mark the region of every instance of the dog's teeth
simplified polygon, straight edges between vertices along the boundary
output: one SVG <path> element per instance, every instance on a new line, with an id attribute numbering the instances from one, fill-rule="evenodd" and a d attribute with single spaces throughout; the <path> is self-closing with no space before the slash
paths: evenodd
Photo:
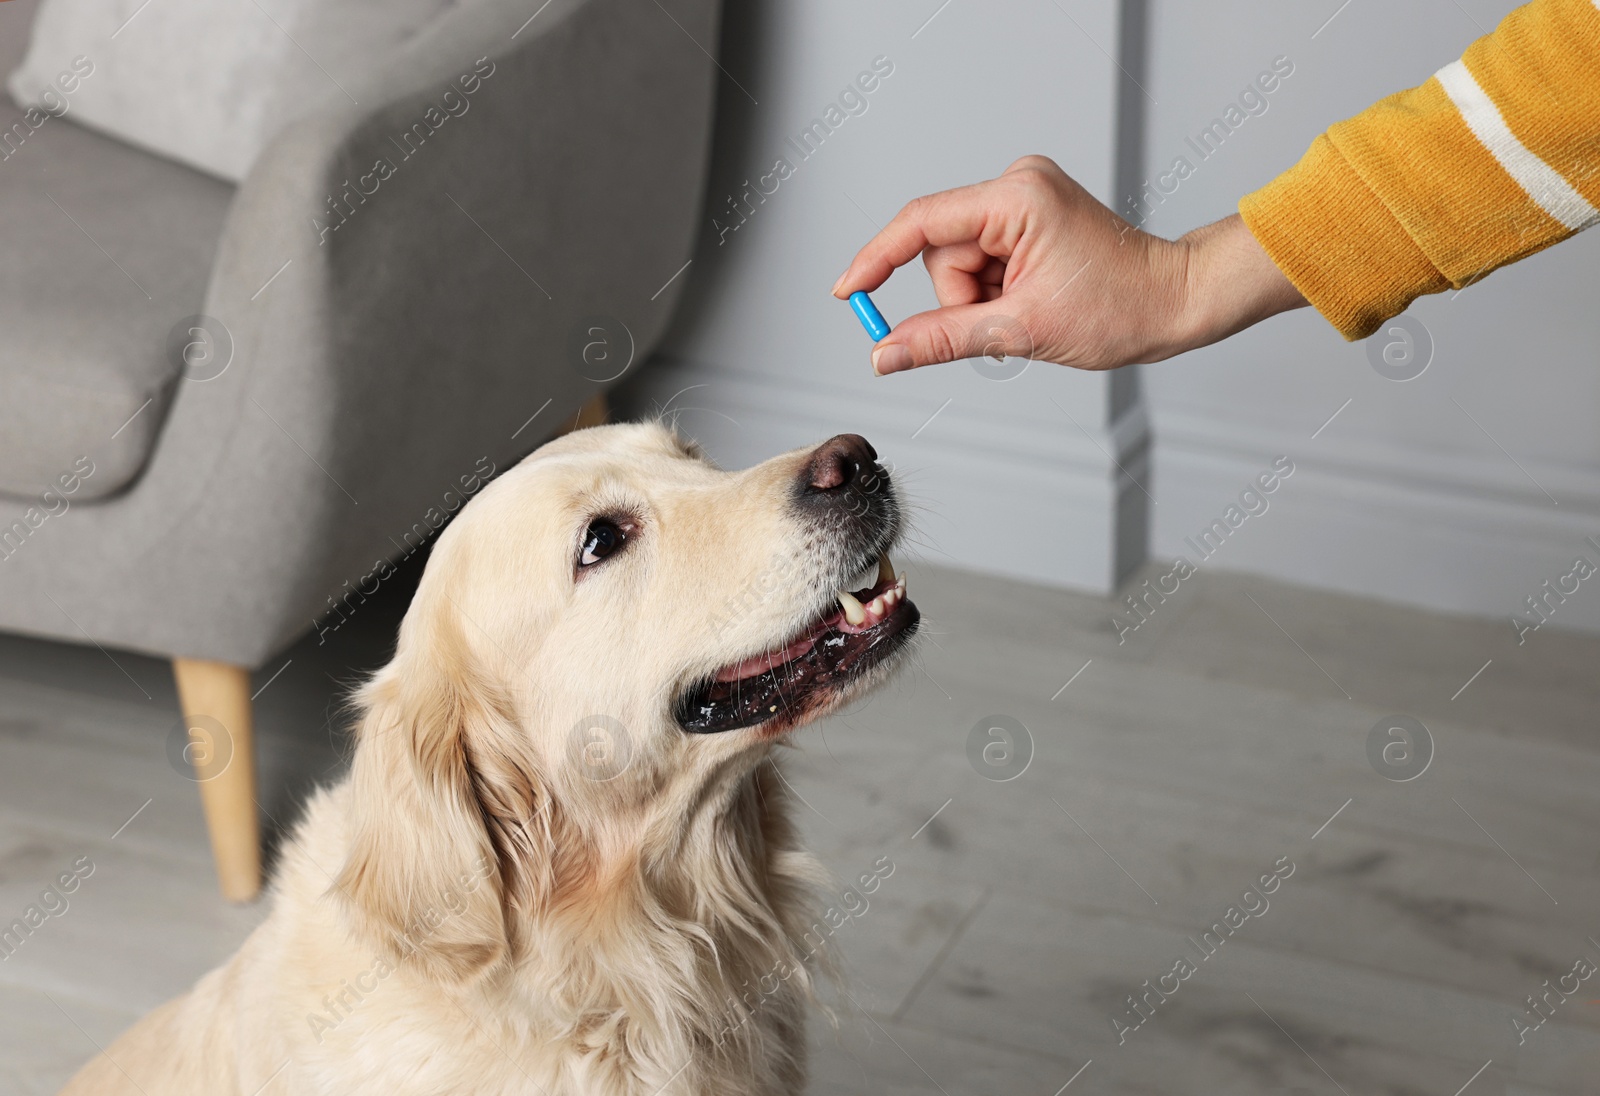
<path id="1" fill-rule="evenodd" d="M 887 552 L 881 552 L 878 558 L 878 584 L 894 582 L 895 574 L 892 562 Z"/>
<path id="2" fill-rule="evenodd" d="M 844 611 L 847 622 L 854 626 L 859 626 L 866 620 L 866 613 L 864 608 L 857 598 L 845 591 L 839 591 L 838 599 Z"/>

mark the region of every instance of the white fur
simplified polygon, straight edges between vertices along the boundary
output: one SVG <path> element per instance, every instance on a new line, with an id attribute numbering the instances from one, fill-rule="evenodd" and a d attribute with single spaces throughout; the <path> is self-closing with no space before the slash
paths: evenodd
<path id="1" fill-rule="evenodd" d="M 681 683 L 765 649 L 826 608 L 839 584 L 839 549 L 787 505 L 808 450 L 787 454 L 741 473 L 719 472 L 659 425 L 626 425 L 583 430 L 549 444 L 485 489 L 440 537 L 401 630 L 395 659 L 361 689 L 356 753 L 350 778 L 316 795 L 282 855 L 268 918 L 231 960 L 134 1026 L 67 1085 L 65 1096 L 263 1096 L 797 1093 L 804 1089 L 804 1013 L 817 963 L 809 892 L 822 873 L 799 845 L 771 759 L 789 725 L 703 735 L 684 734 L 670 713 Z M 640 524 L 624 553 L 580 574 L 573 567 L 579 539 L 596 512 L 629 512 Z M 633 760 L 615 779 L 597 782 L 572 762 L 596 716 L 607 716 Z M 849 694 L 882 678 L 873 670 Z"/>

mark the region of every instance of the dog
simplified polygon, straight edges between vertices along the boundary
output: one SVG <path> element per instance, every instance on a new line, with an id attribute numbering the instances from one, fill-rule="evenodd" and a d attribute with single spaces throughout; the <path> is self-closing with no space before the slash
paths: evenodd
<path id="1" fill-rule="evenodd" d="M 315 795 L 280 858 L 268 917 L 229 961 L 135 1025 L 68 1083 L 63 1096 L 500 1096 L 797 1094 L 805 1087 L 804 1018 L 817 978 L 812 896 L 827 879 L 799 842 L 772 755 L 792 732 L 881 684 L 908 648 L 920 617 L 888 558 L 902 531 L 903 504 L 868 442 L 846 434 L 735 473 L 716 469 L 694 445 L 656 422 L 586 428 L 548 443 L 485 488 L 438 537 L 400 630 L 394 658 L 358 690 L 356 744 L 349 777 Z"/>

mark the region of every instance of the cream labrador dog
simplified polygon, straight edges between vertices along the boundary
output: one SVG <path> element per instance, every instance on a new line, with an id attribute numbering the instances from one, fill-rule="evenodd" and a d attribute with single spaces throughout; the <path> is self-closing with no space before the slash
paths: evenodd
<path id="1" fill-rule="evenodd" d="M 270 915 L 231 960 L 134 1026 L 67 1084 L 67 1096 L 528 1096 L 800 1093 L 804 1084 L 804 1010 L 814 975 L 816 862 L 800 848 L 771 756 L 787 734 L 883 681 L 920 619 L 887 557 L 902 528 L 901 503 L 870 445 L 851 434 L 730 474 L 659 424 L 625 424 L 586 429 L 549 443 L 485 489 L 438 538 L 389 663 L 360 690 L 357 746 L 349 779 L 316 795 L 281 858 Z"/>

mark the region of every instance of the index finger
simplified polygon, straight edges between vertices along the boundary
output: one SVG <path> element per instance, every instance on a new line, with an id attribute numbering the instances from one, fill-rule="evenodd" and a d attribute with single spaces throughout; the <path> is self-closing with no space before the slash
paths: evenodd
<path id="1" fill-rule="evenodd" d="M 996 210 L 992 192 L 993 180 L 941 192 L 915 199 L 902 208 L 891 221 L 860 250 L 834 287 L 833 294 L 842 300 L 858 290 L 872 291 L 880 287 L 897 268 L 915 259 L 926 247 L 979 241 Z"/>

